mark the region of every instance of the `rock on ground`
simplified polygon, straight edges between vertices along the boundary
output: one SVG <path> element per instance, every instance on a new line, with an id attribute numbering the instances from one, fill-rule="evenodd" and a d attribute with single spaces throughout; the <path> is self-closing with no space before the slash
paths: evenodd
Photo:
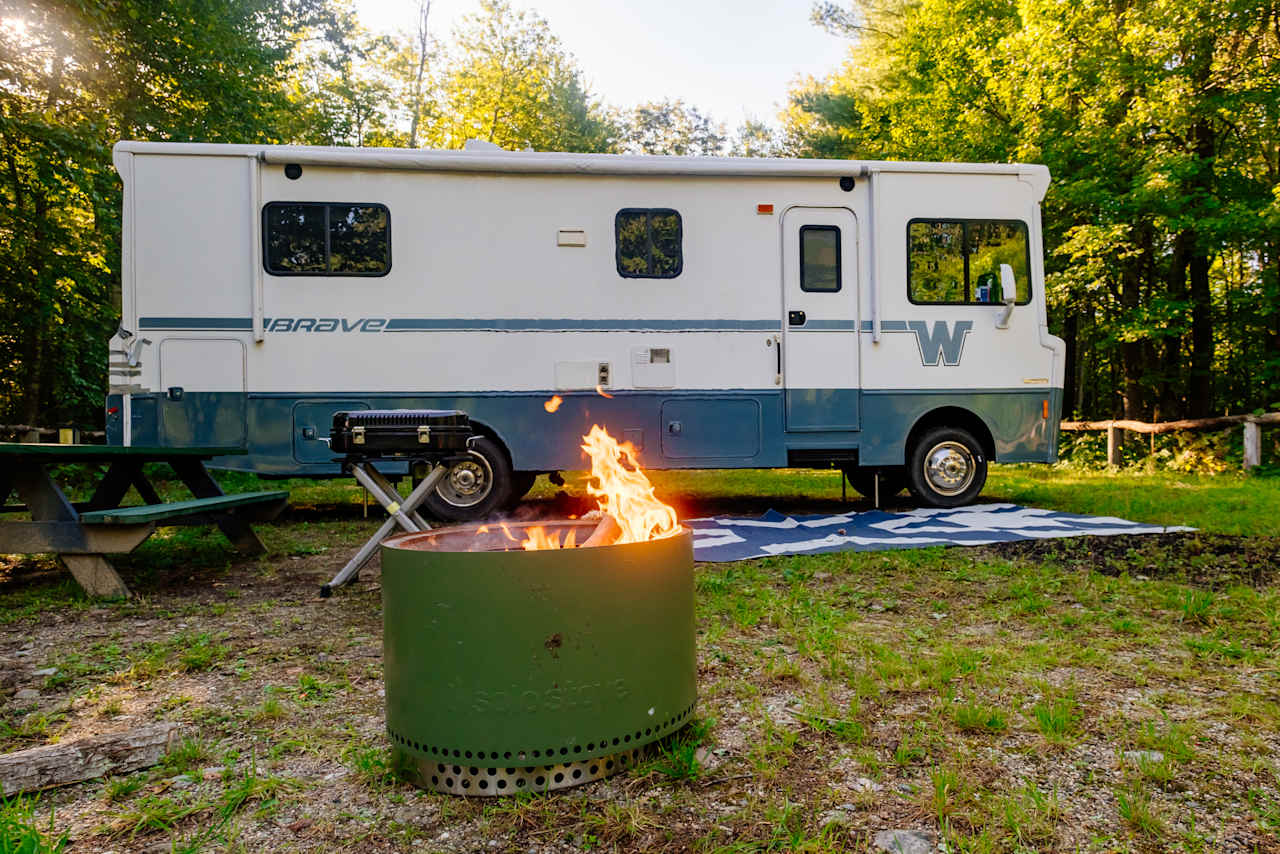
<path id="1" fill-rule="evenodd" d="M 908 830 L 888 830 L 877 832 L 873 840 L 873 846 L 877 849 L 894 854 L 932 854 L 935 850 L 935 837 L 933 833 Z"/>

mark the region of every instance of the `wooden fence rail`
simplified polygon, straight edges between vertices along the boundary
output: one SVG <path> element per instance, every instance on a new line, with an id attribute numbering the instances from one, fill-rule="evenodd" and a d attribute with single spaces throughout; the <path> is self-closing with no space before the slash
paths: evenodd
<path id="1" fill-rule="evenodd" d="M 1118 466 L 1120 462 L 1121 431 L 1126 430 L 1152 436 L 1153 448 L 1155 435 L 1180 431 L 1213 430 L 1242 425 L 1244 442 L 1244 459 L 1243 466 L 1246 471 L 1261 464 L 1261 425 L 1280 424 L 1280 413 L 1269 413 L 1262 415 L 1240 415 L 1151 423 L 1128 420 L 1061 422 L 1060 430 L 1075 432 L 1106 430 L 1107 434 L 1107 459 L 1109 465 Z"/>

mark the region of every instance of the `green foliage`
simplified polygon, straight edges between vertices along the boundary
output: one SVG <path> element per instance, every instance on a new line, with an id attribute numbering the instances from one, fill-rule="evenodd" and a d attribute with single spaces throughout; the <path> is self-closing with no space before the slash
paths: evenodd
<path id="1" fill-rule="evenodd" d="M 120 186 L 111 164 L 110 145 L 128 138 L 246 142 L 272 141 L 287 107 L 280 81 L 290 52 L 291 25 L 312 12 L 313 0 L 226 0 L 213 10 L 198 0 L 158 4 L 134 0 L 64 2 L 10 4 L 0 27 L 0 74 L 7 80 L 0 104 L 0 314 L 9 321 L 0 329 L 0 418 L 48 425 L 70 419 L 97 424 L 105 389 L 106 343 L 118 320 L 118 282 Z"/>
<path id="2" fill-rule="evenodd" d="M 0 854 L 61 854 L 68 842 L 68 834 L 55 835 L 53 828 L 53 811 L 49 812 L 48 833 L 40 829 L 41 820 L 37 815 L 38 798 L 17 796 L 11 799 L 0 798 Z"/>
<path id="3" fill-rule="evenodd" d="M 466 18 L 456 33 L 447 66 L 440 73 L 438 95 L 439 113 L 424 131 L 426 141 L 435 148 L 460 148 L 471 137 L 513 150 L 529 148 L 546 151 L 608 151 L 615 130 L 600 105 L 590 97 L 572 56 L 568 54 L 542 18 L 531 12 L 515 9 L 505 0 L 482 0 L 480 12 Z"/>

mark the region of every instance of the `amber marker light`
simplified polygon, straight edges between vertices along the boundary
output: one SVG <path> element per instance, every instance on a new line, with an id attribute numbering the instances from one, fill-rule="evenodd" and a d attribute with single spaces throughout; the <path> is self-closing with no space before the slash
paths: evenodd
<path id="1" fill-rule="evenodd" d="M 1047 420 L 1049 413 L 1049 401 L 1046 399 L 1042 401 L 1042 418 Z"/>
<path id="2" fill-rule="evenodd" d="M 774 205 L 772 204 L 761 203 L 757 205 L 757 213 L 763 215 L 772 215 L 774 211 Z"/>

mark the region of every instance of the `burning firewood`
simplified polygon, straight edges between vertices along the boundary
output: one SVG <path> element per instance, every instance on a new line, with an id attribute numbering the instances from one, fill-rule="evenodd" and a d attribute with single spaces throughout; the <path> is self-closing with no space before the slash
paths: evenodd
<path id="1" fill-rule="evenodd" d="M 610 515 L 604 513 L 600 522 L 589 537 L 582 544 L 582 548 L 610 545 L 617 541 L 623 533 L 616 520 Z"/>

